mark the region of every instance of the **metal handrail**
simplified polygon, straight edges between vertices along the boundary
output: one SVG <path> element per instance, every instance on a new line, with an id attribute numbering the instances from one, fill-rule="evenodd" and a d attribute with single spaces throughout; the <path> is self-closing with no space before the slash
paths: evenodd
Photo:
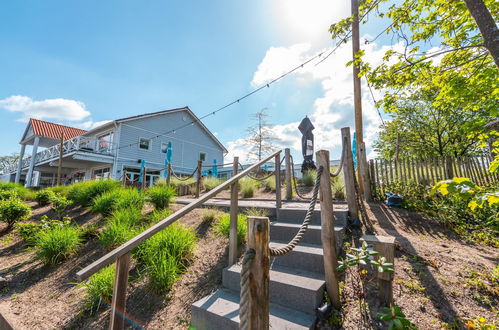
<path id="1" fill-rule="evenodd" d="M 81 270 L 76 275 L 78 280 L 81 281 L 86 279 L 98 271 L 114 262 L 120 257 L 131 251 L 131 250 L 157 233 L 172 224 L 192 210 L 202 204 L 245 176 L 254 169 L 258 167 L 270 159 L 281 153 L 281 149 L 261 161 L 249 167 L 200 197 L 176 212 L 141 233 L 97 260 Z"/>

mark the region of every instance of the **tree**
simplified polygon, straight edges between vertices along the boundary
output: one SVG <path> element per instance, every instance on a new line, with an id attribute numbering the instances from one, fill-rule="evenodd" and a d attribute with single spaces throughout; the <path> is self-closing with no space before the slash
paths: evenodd
<path id="1" fill-rule="evenodd" d="M 278 141 L 273 132 L 271 128 L 272 126 L 267 120 L 270 116 L 265 112 L 268 108 L 264 108 L 251 116 L 253 121 L 256 122 L 245 131 L 251 135 L 246 139 L 246 143 L 250 149 L 249 153 L 251 157 L 260 161 L 264 156 L 269 154 L 278 149 L 274 142 Z"/>
<path id="2" fill-rule="evenodd" d="M 0 156 L 0 172 L 4 170 L 8 167 L 15 164 L 19 159 L 19 155 L 15 153 L 12 153 L 14 154 L 4 156 Z"/>

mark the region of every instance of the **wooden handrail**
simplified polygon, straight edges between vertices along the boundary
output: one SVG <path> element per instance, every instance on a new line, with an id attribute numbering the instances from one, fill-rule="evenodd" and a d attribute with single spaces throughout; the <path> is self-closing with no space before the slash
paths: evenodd
<path id="1" fill-rule="evenodd" d="M 281 149 L 262 160 L 252 165 L 215 188 L 171 215 L 156 224 L 105 255 L 81 270 L 76 275 L 78 280 L 81 281 L 86 279 L 101 269 L 109 265 L 155 234 L 167 227 L 185 215 L 192 210 L 216 195 L 229 186 L 240 179 L 253 170 L 281 153 Z"/>

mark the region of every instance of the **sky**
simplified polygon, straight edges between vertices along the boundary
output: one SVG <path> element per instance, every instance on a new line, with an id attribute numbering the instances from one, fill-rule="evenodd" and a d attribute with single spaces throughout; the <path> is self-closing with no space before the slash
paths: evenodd
<path id="1" fill-rule="evenodd" d="M 87 129 L 97 126 L 105 121 L 144 113 L 186 106 L 200 117 L 242 96 L 321 52 L 328 53 L 334 45 L 327 30 L 330 24 L 350 14 L 350 0 L 334 0 L 172 1 L 130 1 L 126 0 L 88 1 L 2 1 L 0 5 L 0 138 L 0 156 L 20 151 L 19 141 L 30 117 Z M 247 155 L 246 128 L 253 124 L 250 116 L 265 107 L 280 147 L 290 147 L 296 161 L 301 160 L 301 136 L 296 126 L 307 115 L 315 126 L 316 149 L 329 149 L 333 160 L 340 157 L 340 128 L 347 126 L 354 128 L 352 68 L 344 66 L 352 57 L 351 44 L 347 43 L 319 65 L 317 60 L 258 93 L 204 120 L 205 124 L 229 150 L 228 159 L 236 155 L 245 162 Z M 374 107 L 372 98 L 363 81 L 364 133 L 369 156 L 374 157 L 371 146 L 379 128 L 380 118 Z M 389 44 L 381 37 L 376 43 L 361 44 L 369 61 L 379 62 Z M 380 22 L 361 26 L 361 38 L 368 38 L 384 29 Z"/>

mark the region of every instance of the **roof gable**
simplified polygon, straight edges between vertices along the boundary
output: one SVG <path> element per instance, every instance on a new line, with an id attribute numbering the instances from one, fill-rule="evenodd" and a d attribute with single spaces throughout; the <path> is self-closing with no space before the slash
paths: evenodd
<path id="1" fill-rule="evenodd" d="M 58 124 L 31 118 L 28 124 L 32 127 L 34 135 L 36 135 L 56 139 L 60 139 L 63 132 L 65 140 L 71 139 L 80 135 L 86 132 L 86 130 Z"/>

